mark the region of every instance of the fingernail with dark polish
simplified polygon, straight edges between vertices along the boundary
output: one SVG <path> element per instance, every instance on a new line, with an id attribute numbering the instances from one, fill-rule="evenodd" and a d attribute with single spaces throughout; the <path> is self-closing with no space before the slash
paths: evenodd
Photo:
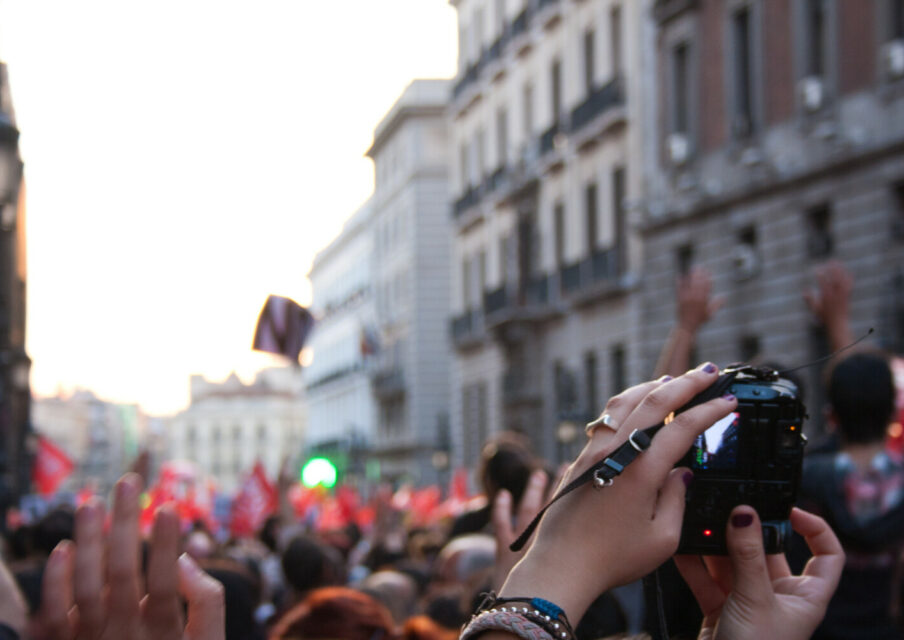
<path id="1" fill-rule="evenodd" d="M 693 473 L 689 472 L 685 472 L 683 476 L 682 475 L 682 479 L 686 487 L 689 487 L 694 478 Z"/>
<path id="2" fill-rule="evenodd" d="M 667 382 L 673 380 L 673 377 L 669 375 L 665 375 L 660 378 L 660 382 Z"/>
<path id="3" fill-rule="evenodd" d="M 723 399 L 727 401 L 734 401 L 736 398 L 733 394 L 729 393 L 727 393 L 722 396 L 722 400 Z"/>
<path id="4" fill-rule="evenodd" d="M 708 363 L 703 367 L 703 371 L 707 373 L 715 373 L 718 369 L 716 365 L 712 363 Z"/>
<path id="5" fill-rule="evenodd" d="M 753 521 L 753 515 L 748 513 L 742 513 L 740 514 L 736 514 L 731 517 L 731 523 L 733 527 L 738 528 L 743 528 L 749 526 Z"/>

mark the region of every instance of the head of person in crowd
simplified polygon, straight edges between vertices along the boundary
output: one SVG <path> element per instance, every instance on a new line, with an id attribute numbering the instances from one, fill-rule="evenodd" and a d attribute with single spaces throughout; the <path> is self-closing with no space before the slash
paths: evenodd
<path id="1" fill-rule="evenodd" d="M 276 515 L 270 515 L 264 522 L 258 534 L 258 538 L 263 545 L 267 548 L 270 553 L 278 553 L 279 529 L 280 518 Z"/>
<path id="2" fill-rule="evenodd" d="M 202 561 L 211 558 L 216 554 L 217 548 L 217 544 L 212 535 L 206 529 L 200 528 L 195 528 L 186 535 L 183 544 L 184 551 L 198 561 Z"/>
<path id="3" fill-rule="evenodd" d="M 392 570 L 381 570 L 371 574 L 364 579 L 360 586 L 361 590 L 374 596 L 390 611 L 396 623 L 400 624 L 410 617 L 415 614 L 418 603 L 418 584 L 412 577 L 400 571 Z"/>
<path id="4" fill-rule="evenodd" d="M 438 580 L 449 583 L 466 584 L 493 567 L 495 562 L 496 544 L 494 537 L 484 534 L 470 534 L 454 538 L 445 545 L 438 556 L 435 568 L 435 574 Z"/>
<path id="5" fill-rule="evenodd" d="M 73 538 L 75 522 L 74 513 L 69 507 L 59 506 L 54 508 L 41 518 L 34 526 L 32 530 L 32 546 L 33 550 L 43 556 L 48 556 L 62 540 Z"/>
<path id="6" fill-rule="evenodd" d="M 490 504 L 500 490 L 504 489 L 510 492 L 514 504 L 518 504 L 523 494 L 531 472 L 539 467 L 539 462 L 533 452 L 528 439 L 521 434 L 509 430 L 498 435 L 486 443 L 482 449 L 479 470 L 479 480 Z"/>
<path id="7" fill-rule="evenodd" d="M 260 601 L 260 583 L 247 567 L 231 560 L 220 560 L 205 563 L 203 567 L 206 573 L 218 581 L 223 587 L 225 606 L 225 615 L 226 640 L 252 640 L 262 637 L 262 631 L 258 628 L 255 618 L 255 611 Z"/>
<path id="8" fill-rule="evenodd" d="M 401 633 L 401 640 L 455 640 L 458 636 L 457 628 L 447 628 L 442 626 L 426 615 L 420 615 L 408 619 L 404 624 Z"/>
<path id="9" fill-rule="evenodd" d="M 307 536 L 298 536 L 291 540 L 282 556 L 282 567 L 287 582 L 297 595 L 301 595 L 319 587 L 331 586 L 341 582 L 341 571 L 335 557 L 335 552 L 326 545 L 315 539 Z"/>
<path id="10" fill-rule="evenodd" d="M 288 611 L 275 625 L 270 635 L 270 640 L 340 639 L 345 640 L 391 640 L 396 637 L 393 619 L 388 609 L 372 596 L 346 587 L 326 587 L 313 591 L 301 602 Z"/>
<path id="11" fill-rule="evenodd" d="M 885 439 L 888 426 L 894 414 L 895 391 L 894 382 L 887 358 L 879 352 L 864 351 L 855 353 L 839 360 L 829 370 L 827 387 L 830 415 L 844 444 L 861 444 L 879 442 Z"/>

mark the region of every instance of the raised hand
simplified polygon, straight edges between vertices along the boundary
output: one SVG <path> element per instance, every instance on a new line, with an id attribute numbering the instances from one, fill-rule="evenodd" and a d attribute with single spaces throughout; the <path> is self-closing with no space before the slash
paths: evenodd
<path id="1" fill-rule="evenodd" d="M 139 500 L 141 481 L 137 475 L 130 473 L 123 477 L 115 487 L 112 517 L 108 536 L 104 534 L 105 509 L 102 502 L 95 498 L 80 507 L 76 515 L 75 543 L 64 541 L 52 552 L 45 569 L 42 588 L 42 617 L 49 640 L 222 640 L 225 636 L 225 615 L 222 585 L 206 574 L 186 555 L 179 556 L 179 523 L 175 512 L 165 506 L 157 512 L 151 536 L 146 577 L 142 576 L 140 565 Z M 183 626 L 180 594 L 188 603 L 187 622 Z"/>
<path id="2" fill-rule="evenodd" d="M 796 508 L 791 513 L 792 527 L 805 538 L 813 556 L 800 576 L 793 576 L 783 555 L 765 556 L 759 517 L 751 507 L 741 506 L 733 511 L 727 529 L 728 557 L 675 556 L 675 560 L 679 570 L 694 594 L 704 614 L 704 620 L 699 639 L 703 640 L 781 638 L 785 640 L 804 640 L 810 637 L 824 616 L 829 601 L 838 583 L 844 564 L 844 553 L 837 538 L 822 518 Z"/>

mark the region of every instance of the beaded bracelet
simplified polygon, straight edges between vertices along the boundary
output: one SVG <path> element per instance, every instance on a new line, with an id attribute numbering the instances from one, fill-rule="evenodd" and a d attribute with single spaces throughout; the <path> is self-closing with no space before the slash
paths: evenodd
<path id="1" fill-rule="evenodd" d="M 524 614 L 511 611 L 507 609 L 493 609 L 479 612 L 473 616 L 471 620 L 462 631 L 459 640 L 467 640 L 487 631 L 506 631 L 524 640 L 554 640 L 553 636 L 548 633 L 543 627 L 528 618 Z"/>

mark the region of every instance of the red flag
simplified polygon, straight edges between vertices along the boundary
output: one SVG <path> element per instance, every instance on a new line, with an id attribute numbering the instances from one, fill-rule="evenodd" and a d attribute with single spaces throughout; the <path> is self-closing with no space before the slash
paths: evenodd
<path id="1" fill-rule="evenodd" d="M 74 463 L 62 450 L 46 437 L 39 435 L 37 451 L 32 471 L 32 481 L 38 492 L 43 495 L 50 495 L 56 492 L 62 482 L 70 475 L 74 468 Z"/>
<path id="2" fill-rule="evenodd" d="M 262 464 L 257 462 L 252 471 L 245 479 L 233 504 L 231 527 L 232 535 L 241 536 L 247 536 L 252 535 L 260 528 L 267 516 L 276 511 L 278 507 L 278 495 L 276 489 L 268 480 Z"/>

